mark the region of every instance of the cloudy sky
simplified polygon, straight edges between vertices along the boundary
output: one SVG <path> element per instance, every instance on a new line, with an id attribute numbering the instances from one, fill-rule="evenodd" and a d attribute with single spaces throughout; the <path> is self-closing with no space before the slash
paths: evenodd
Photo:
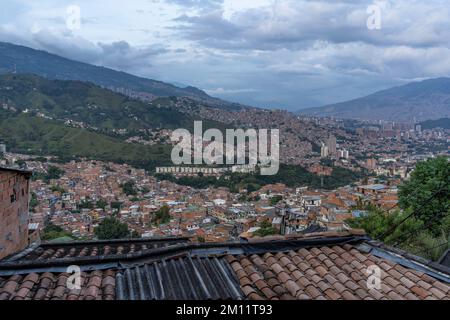
<path id="1" fill-rule="evenodd" d="M 0 40 L 26 45 L 74 59 L 176 84 L 197 86 L 214 96 L 255 106 L 296 110 L 356 98 L 388 87 L 422 79 L 450 75 L 450 4 L 448 0 L 248 0 L 51 0 L 1 0 L 0 23 Z M 77 11 L 73 9 L 80 8 L 81 21 L 77 23 Z"/>

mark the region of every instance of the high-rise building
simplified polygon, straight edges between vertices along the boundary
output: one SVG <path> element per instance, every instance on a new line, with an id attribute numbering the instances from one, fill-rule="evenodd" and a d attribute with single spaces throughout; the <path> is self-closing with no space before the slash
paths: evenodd
<path id="1" fill-rule="evenodd" d="M 375 169 L 377 164 L 377 163 L 376 159 L 370 158 L 371 159 L 367 159 L 366 164 L 367 168 L 370 169 Z"/>
<path id="2" fill-rule="evenodd" d="M 6 145 L 5 144 L 1 144 L 0 142 L 0 154 L 2 154 L 6 153 Z"/>
<path id="3" fill-rule="evenodd" d="M 343 152 L 343 158 L 348 159 L 349 159 L 349 151 L 344 149 Z"/>
<path id="4" fill-rule="evenodd" d="M 329 150 L 327 146 L 322 142 L 321 149 L 321 157 L 324 158 L 328 157 L 329 155 Z"/>
<path id="5" fill-rule="evenodd" d="M 331 135 L 327 141 L 328 152 L 330 156 L 335 156 L 337 152 L 337 141 L 335 136 L 333 135 Z"/>
<path id="6" fill-rule="evenodd" d="M 419 124 L 418 123 L 415 127 L 416 132 L 421 133 L 422 131 L 422 126 Z"/>

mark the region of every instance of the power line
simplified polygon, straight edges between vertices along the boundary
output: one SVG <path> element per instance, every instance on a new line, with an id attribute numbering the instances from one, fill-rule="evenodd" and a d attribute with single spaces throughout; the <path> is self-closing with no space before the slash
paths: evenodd
<path id="1" fill-rule="evenodd" d="M 415 230 L 410 231 L 395 238 L 393 240 L 397 239 L 418 233 L 421 231 L 426 230 L 435 222 L 435 220 L 444 218 L 447 215 L 440 213 L 442 214 L 436 215 L 430 219 L 426 225 Z M 396 246 L 405 242 L 408 239 L 405 239 L 401 241 L 398 241 L 393 245 Z"/>
<path id="2" fill-rule="evenodd" d="M 423 250 L 417 251 L 413 254 L 420 254 L 425 252 L 429 252 L 435 249 L 437 249 L 441 247 L 447 246 L 448 247 L 450 246 L 449 241 L 444 242 L 446 243 L 442 243 L 438 245 L 431 248 L 421 249 Z"/>
<path id="3" fill-rule="evenodd" d="M 409 219 L 416 215 L 418 212 L 415 210 L 410 214 L 400 221 L 400 222 L 389 229 L 384 233 L 382 234 L 380 238 L 384 239 L 388 236 L 392 234 L 400 225 L 404 223 Z M 428 203 L 430 201 L 440 193 L 443 191 L 443 187 L 442 187 L 437 191 L 430 197 L 419 207 L 419 209 L 423 209 L 424 204 Z"/>

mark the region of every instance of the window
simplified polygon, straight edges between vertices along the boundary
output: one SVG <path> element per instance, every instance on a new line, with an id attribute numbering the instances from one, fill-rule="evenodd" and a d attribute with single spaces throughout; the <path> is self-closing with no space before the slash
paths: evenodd
<path id="1" fill-rule="evenodd" d="M 15 194 L 12 194 L 10 197 L 11 203 L 14 203 L 16 201 L 16 197 Z"/>

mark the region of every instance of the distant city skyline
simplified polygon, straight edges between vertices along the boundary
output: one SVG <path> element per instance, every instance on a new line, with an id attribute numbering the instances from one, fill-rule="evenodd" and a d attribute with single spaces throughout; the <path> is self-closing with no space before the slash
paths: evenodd
<path id="1" fill-rule="evenodd" d="M 216 97 L 260 107 L 287 109 L 293 111 L 357 98 L 379 90 L 421 79 L 448 76 L 450 72 L 450 31 L 447 26 L 450 19 L 450 5 L 444 0 L 421 1 L 401 0 L 314 1 L 308 0 L 135 0 L 124 5 L 121 1 L 63 1 L 45 0 L 37 2 L 17 0 L 3 0 L 0 15 L 0 40 L 43 50 L 69 58 L 179 85 L 195 86 Z M 366 24 L 375 12 L 369 8 L 374 5 L 379 9 L 380 29 L 370 30 Z M 80 19 L 77 24 L 77 11 L 73 8 L 80 10 Z"/>

